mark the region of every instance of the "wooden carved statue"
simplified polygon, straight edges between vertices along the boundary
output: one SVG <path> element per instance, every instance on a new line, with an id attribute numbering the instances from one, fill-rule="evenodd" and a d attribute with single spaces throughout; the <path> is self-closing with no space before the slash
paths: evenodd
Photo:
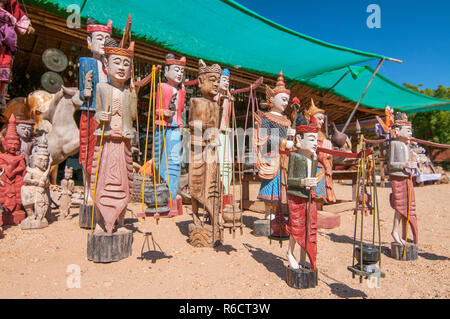
<path id="1" fill-rule="evenodd" d="M 155 140 L 155 156 L 157 160 L 154 159 L 155 169 L 160 172 L 160 176 L 166 183 L 169 187 L 172 204 L 171 210 L 168 216 L 174 216 L 179 214 L 178 209 L 179 205 L 175 203 L 175 199 L 181 203 L 181 197 L 177 197 L 178 186 L 181 174 L 181 135 L 183 126 L 182 113 L 184 109 L 185 99 L 185 88 L 183 83 L 186 60 L 184 56 L 177 60 L 173 54 L 170 53 L 166 55 L 164 72 L 167 83 L 161 83 L 161 87 L 157 86 L 156 103 L 156 107 L 158 111 L 161 103 L 162 113 L 161 120 L 158 115 L 156 117 Z M 163 126 L 164 130 L 160 127 Z"/>
<path id="2" fill-rule="evenodd" d="M 123 227 L 127 205 L 131 199 L 131 193 L 133 178 L 133 168 L 131 148 L 131 141 L 134 136 L 132 127 L 137 111 L 137 100 L 135 92 L 125 83 L 131 79 L 131 69 L 134 52 L 134 42 L 132 42 L 129 49 L 119 48 L 113 38 L 106 40 L 104 62 L 111 83 L 98 83 L 96 87 L 96 109 L 94 119 L 99 125 L 94 133 L 97 137 L 97 141 L 92 162 L 92 175 L 97 174 L 97 178 L 91 178 L 91 195 L 94 199 L 97 219 L 95 233 L 102 233 L 104 229 L 108 235 L 112 235 L 116 219 L 119 228 Z M 104 139 L 100 145 L 102 135 Z"/>
<path id="3" fill-rule="evenodd" d="M 219 134 L 220 145 L 218 149 L 219 153 L 220 173 L 223 190 L 223 195 L 225 196 L 229 195 L 229 188 L 232 181 L 232 161 L 234 157 L 231 146 L 233 137 L 230 130 L 231 110 L 233 97 L 230 93 L 229 88 L 230 76 L 230 72 L 226 67 L 222 72 L 219 85 L 219 94 L 215 97 L 221 107 L 220 126 L 220 136 Z"/>
<path id="4" fill-rule="evenodd" d="M 293 144 L 293 140 L 288 140 L 288 136 L 293 136 L 296 132 L 290 127 L 291 122 L 283 113 L 288 105 L 290 96 L 290 90 L 286 89 L 282 71 L 280 71 L 276 87 L 273 89 L 266 85 L 266 101 L 265 106 L 270 110 L 266 112 L 259 112 L 256 117 L 257 155 L 257 161 L 256 165 L 259 177 L 263 180 L 260 187 L 259 193 L 257 198 L 264 201 L 266 209 L 266 219 L 273 219 L 272 224 L 272 236 L 279 237 L 287 237 L 288 235 L 285 230 L 285 221 L 281 207 L 287 205 L 286 190 L 286 179 L 288 156 L 284 154 L 280 155 L 279 150 L 281 146 L 288 149 L 292 148 Z"/>
<path id="5" fill-rule="evenodd" d="M 50 208 L 50 201 L 48 189 L 50 185 L 49 175 L 51 164 L 51 158 L 48 149 L 47 140 L 43 137 L 34 152 L 33 159 L 34 167 L 27 167 L 23 180 L 25 184 L 21 190 L 22 203 L 27 213 L 27 218 L 21 222 L 21 229 L 33 229 L 48 227 L 48 222 L 45 216 Z"/>
<path id="6" fill-rule="evenodd" d="M 20 149 L 20 140 L 16 130 L 15 117 L 13 113 L 9 119 L 9 122 L 5 137 L 2 141 L 2 146 L 6 153 L 0 153 L 0 172 L 2 172 L 0 179 L 0 204 L 3 208 L 3 211 L 0 215 L 0 225 L 19 224 L 25 217 L 25 213 L 22 209 L 22 202 L 20 193 L 26 168 L 25 161 L 25 154 L 17 155 L 17 153 Z"/>
<path id="7" fill-rule="evenodd" d="M 74 181 L 72 180 L 73 172 L 73 168 L 71 167 L 66 166 L 65 169 L 64 173 L 64 177 L 61 181 L 61 185 L 60 206 L 60 216 L 63 218 L 67 218 L 70 216 L 70 212 L 71 200 L 74 189 Z"/>
<path id="8" fill-rule="evenodd" d="M 412 127 L 405 114 L 401 113 L 396 113 L 394 123 L 395 139 L 390 142 L 388 168 L 389 166 L 389 180 L 392 188 L 392 192 L 390 196 L 390 203 L 395 212 L 392 234 L 395 242 L 402 247 L 406 244 L 405 239 L 408 226 L 411 226 L 414 244 L 417 245 L 418 241 L 418 231 L 415 201 L 414 188 L 412 180 L 413 169 L 417 169 L 417 163 L 411 153 L 409 146 L 412 135 Z M 400 236 L 398 230 L 401 222 L 402 226 L 402 236 Z"/>
<path id="9" fill-rule="evenodd" d="M 332 178 L 333 166 L 333 158 L 331 154 L 321 153 L 318 156 L 318 168 L 317 172 L 318 184 L 315 190 L 316 199 L 323 203 L 332 203 L 336 202 L 336 197 L 333 190 L 333 182 Z M 318 146 L 323 148 L 332 149 L 331 141 L 327 139 L 323 130 L 325 122 L 325 111 L 316 107 L 312 98 L 311 99 L 311 105 L 305 112 L 305 117 L 312 125 L 316 125 L 318 129 Z"/>
<path id="10" fill-rule="evenodd" d="M 17 46 L 17 36 L 15 29 L 22 35 L 34 33 L 34 29 L 31 25 L 31 21 L 20 8 L 17 0 L 1 0 L 0 3 L 0 78 L 0 111 L 2 111 L 6 108 L 5 98 L 7 86 L 11 79 L 11 73 L 13 65 L 13 58 L 18 49 Z"/>
<path id="11" fill-rule="evenodd" d="M 316 151 L 318 144 L 318 129 L 316 125 L 308 125 L 303 115 L 301 115 L 297 118 L 295 144 L 297 150 L 289 154 L 289 162 L 288 177 L 287 181 L 288 187 L 287 193 L 289 205 L 289 223 L 287 228 L 290 235 L 287 257 L 289 263 L 288 274 L 288 284 L 292 286 L 292 282 L 300 282 L 292 279 L 292 276 L 307 277 L 312 277 L 314 280 L 308 280 L 310 286 L 304 288 L 315 286 L 317 279 L 316 263 L 317 243 L 317 208 L 315 200 L 315 189 L 318 183 L 317 172 L 318 163 Z M 294 257 L 294 248 L 297 243 L 300 247 L 300 265 Z M 306 264 L 306 254 L 309 257 L 310 265 Z"/>
<path id="12" fill-rule="evenodd" d="M 208 238 L 206 242 L 200 242 L 198 245 L 210 246 L 215 245 L 219 238 L 219 210 L 218 165 L 218 154 L 217 147 L 220 145 L 218 133 L 220 108 L 214 98 L 218 93 L 221 71 L 221 67 L 216 64 L 208 67 L 201 58 L 199 61 L 199 87 L 201 91 L 202 97 L 198 98 L 191 98 L 190 102 L 189 123 L 191 138 L 191 144 L 189 170 L 189 187 L 192 198 L 192 207 L 194 223 L 194 229 L 190 233 L 190 244 L 197 245 L 197 240 L 202 241 L 202 238 Z M 199 204 L 202 204 L 212 224 L 212 229 L 207 229 L 203 224 L 198 215 Z"/>
<path id="13" fill-rule="evenodd" d="M 98 127 L 98 123 L 94 118 L 97 104 L 96 93 L 97 83 L 107 83 L 107 75 L 104 71 L 102 58 L 104 54 L 104 49 L 105 41 L 111 37 L 112 31 L 112 21 L 108 21 L 108 25 L 95 24 L 92 19 L 87 19 L 87 39 L 88 47 L 92 53 L 92 57 L 81 57 L 79 60 L 79 96 L 84 102 L 80 108 L 81 110 L 79 138 L 79 161 L 82 167 L 83 175 L 83 179 L 85 187 L 89 187 L 91 180 L 93 158 L 94 148 L 97 141 L 97 137 L 94 133 Z M 87 203 L 91 206 L 92 202 L 91 193 L 87 191 L 85 195 Z"/>

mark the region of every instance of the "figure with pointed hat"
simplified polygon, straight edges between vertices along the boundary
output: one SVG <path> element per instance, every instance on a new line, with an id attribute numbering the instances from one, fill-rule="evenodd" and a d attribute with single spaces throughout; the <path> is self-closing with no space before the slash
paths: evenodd
<path id="1" fill-rule="evenodd" d="M 287 162 L 286 155 L 279 155 L 279 149 L 281 144 L 285 144 L 287 149 L 292 148 L 293 142 L 288 140 L 288 136 L 292 136 L 296 133 L 291 127 L 291 121 L 283 114 L 289 102 L 290 92 L 285 85 L 283 73 L 280 71 L 275 88 L 272 89 L 266 84 L 266 98 L 267 102 L 261 104 L 268 108 L 267 112 L 258 112 L 255 122 L 257 139 L 257 158 L 256 167 L 258 170 L 258 176 L 263 180 L 261 184 L 259 193 L 257 198 L 264 201 L 266 209 L 266 219 L 272 219 L 272 236 L 277 237 L 287 237 L 288 235 L 285 228 L 286 222 L 283 215 L 287 213 L 287 204 L 285 178 L 286 172 L 282 169 L 288 169 L 282 164 Z"/>
<path id="2" fill-rule="evenodd" d="M 182 204 L 182 200 L 181 196 L 177 196 L 178 187 L 181 174 L 181 140 L 183 124 L 182 118 L 182 114 L 184 110 L 185 102 L 184 71 L 186 63 L 186 59 L 183 55 L 180 59 L 175 58 L 174 54 L 168 53 L 165 58 L 164 76 L 167 82 L 162 83 L 157 87 L 156 100 L 156 108 L 162 107 L 162 118 L 158 117 L 158 112 L 155 120 L 156 124 L 155 133 L 154 151 L 155 157 L 154 161 L 156 171 L 159 171 L 160 177 L 169 185 L 172 206 L 168 216 L 175 216 L 183 213 L 178 211 Z M 164 125 L 164 130 L 159 128 Z M 163 140 L 165 140 L 165 147 L 163 141 Z"/>
<path id="3" fill-rule="evenodd" d="M 218 137 L 219 122 L 220 122 L 219 114 L 220 108 L 214 97 L 218 95 L 221 71 L 221 67 L 216 64 L 209 66 L 200 58 L 198 71 L 199 79 L 199 86 L 202 96 L 198 98 L 191 98 L 190 102 L 189 123 L 191 143 L 189 169 L 189 187 L 191 196 L 193 217 L 194 222 L 193 226 L 190 230 L 190 237 L 189 242 L 195 246 L 213 246 L 220 242 L 219 233 L 219 214 L 220 206 L 219 202 L 218 159 L 218 153 L 217 149 L 220 144 Z M 202 204 L 212 224 L 208 227 L 202 222 L 198 216 L 199 204 Z M 206 237 L 209 241 L 205 242 Z"/>
<path id="4" fill-rule="evenodd" d="M 392 234 L 394 241 L 393 246 L 399 246 L 402 251 L 406 243 L 406 237 L 407 229 L 410 225 L 412 232 L 414 245 L 418 244 L 418 231 L 414 190 L 412 179 L 413 170 L 419 168 L 410 149 L 410 140 L 412 136 L 412 127 L 405 113 L 396 112 L 394 119 L 393 127 L 395 135 L 390 142 L 388 166 L 389 170 L 389 180 L 391 185 L 392 191 L 390 195 L 390 203 L 395 212 Z M 399 234 L 399 227 L 402 223 L 402 235 Z M 415 258 L 417 258 L 417 248 L 416 251 Z"/>
<path id="5" fill-rule="evenodd" d="M 0 153 L 0 169 L 3 173 L 0 178 L 0 204 L 3 208 L 3 211 L 0 215 L 0 225 L 16 224 L 17 226 L 25 217 L 25 212 L 21 209 L 22 205 L 21 196 L 21 188 L 23 184 L 23 176 L 25 173 L 26 168 L 25 161 L 25 155 L 16 155 L 20 149 L 20 140 L 16 130 L 15 114 L 11 114 L 9 119 L 8 126 L 4 139 L 2 141 L 2 145 L 5 153 Z"/>
<path id="6" fill-rule="evenodd" d="M 5 98 L 7 86 L 11 80 L 11 76 L 14 57 L 18 49 L 17 44 L 17 36 L 15 29 L 19 32 L 20 35 L 31 34 L 35 31 L 31 24 L 30 20 L 20 8 L 17 0 L 1 0 L 0 3 L 0 78 L 0 111 L 2 111 L 6 106 Z"/>
<path id="7" fill-rule="evenodd" d="M 52 160 L 48 150 L 48 146 L 47 139 L 43 135 L 33 155 L 33 161 L 34 167 L 28 166 L 23 180 L 25 184 L 21 190 L 21 195 L 22 203 L 27 213 L 27 218 L 21 222 L 21 229 L 34 229 L 43 228 L 48 226 L 48 222 L 45 216 L 50 208 L 50 201 L 48 189 L 50 183 L 49 174 Z"/>
<path id="8" fill-rule="evenodd" d="M 97 137 L 94 133 L 98 126 L 94 118 L 97 103 L 96 98 L 96 88 L 98 83 L 107 83 L 108 79 L 102 58 L 104 54 L 105 41 L 111 38 L 112 32 L 112 22 L 110 19 L 107 25 L 97 24 L 90 17 L 87 21 L 87 41 L 89 50 L 92 52 L 92 57 L 81 57 L 79 60 L 79 76 L 78 78 L 80 97 L 84 102 L 80 108 L 81 112 L 80 123 L 80 142 L 79 161 L 82 167 L 84 184 L 87 189 L 90 185 L 92 170 L 92 160 Z M 88 190 L 85 194 L 85 199 L 87 204 L 92 206 L 92 199 Z"/>
<path id="9" fill-rule="evenodd" d="M 314 189 L 316 188 L 318 179 L 316 176 L 318 163 L 316 151 L 318 144 L 318 129 L 317 125 L 309 125 L 302 113 L 297 119 L 296 124 L 296 130 L 295 143 L 296 151 L 290 153 L 287 183 L 288 185 L 287 193 L 289 206 L 289 221 L 287 229 L 290 235 L 289 244 L 286 256 L 288 260 L 287 279 L 288 284 L 296 288 L 309 288 L 314 287 L 317 283 L 316 255 L 317 249 L 317 206 L 314 200 L 316 196 Z M 300 263 L 294 258 L 294 248 L 297 243 L 300 247 Z M 294 277 L 308 277 L 308 280 L 299 280 Z M 306 262 L 306 256 L 309 256 L 309 263 Z M 305 286 L 295 286 L 301 283 Z"/>
<path id="10" fill-rule="evenodd" d="M 128 204 L 131 199 L 131 193 L 133 177 L 133 166 L 131 148 L 131 142 L 134 137 L 133 124 L 137 114 L 137 100 L 134 93 L 127 83 L 131 77 L 132 60 L 134 55 L 134 42 L 131 42 L 129 49 L 120 48 L 114 39 L 110 38 L 105 43 L 103 62 L 108 73 L 109 83 L 98 83 L 96 89 L 96 109 L 94 118 L 98 125 L 97 130 L 93 133 L 97 138 L 92 161 L 92 176 L 97 178 L 91 178 L 90 191 L 96 211 L 97 221 L 95 232 L 109 235 L 113 234 L 115 222 L 118 221 L 118 227 L 123 231 L 125 213 Z"/>
<path id="11" fill-rule="evenodd" d="M 316 199 L 322 203 L 336 203 L 336 198 L 333 188 L 332 171 L 333 173 L 333 159 L 331 154 L 321 153 L 318 156 L 318 167 L 317 172 L 318 184 L 315 190 Z M 324 132 L 325 118 L 325 111 L 317 107 L 316 106 L 312 98 L 311 99 L 311 103 L 309 108 L 305 112 L 305 117 L 310 124 L 315 125 L 318 129 L 318 146 L 324 148 L 332 149 L 331 141 L 327 139 Z"/>

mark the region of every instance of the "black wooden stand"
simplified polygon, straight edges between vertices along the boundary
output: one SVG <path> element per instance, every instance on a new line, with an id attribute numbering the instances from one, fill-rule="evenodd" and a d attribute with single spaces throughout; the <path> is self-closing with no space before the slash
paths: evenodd
<path id="1" fill-rule="evenodd" d="M 293 288 L 300 289 L 304 289 L 313 288 L 317 286 L 318 282 L 318 273 L 317 269 L 315 270 L 306 269 L 302 268 L 298 269 L 292 269 L 289 264 L 286 268 L 286 281 L 289 286 Z"/>
<path id="2" fill-rule="evenodd" d="M 92 217 L 92 205 L 87 205 L 81 204 L 79 208 L 79 226 L 80 228 L 91 229 Z M 94 223 L 93 228 L 95 228 L 96 224 L 96 214 L 94 211 Z"/>
<path id="3" fill-rule="evenodd" d="M 418 259 L 418 246 L 415 244 L 411 243 L 407 243 L 405 256 L 403 256 L 403 254 L 404 246 L 400 244 L 395 242 L 391 242 L 391 257 L 398 260 L 409 261 Z"/>
<path id="4" fill-rule="evenodd" d="M 88 233 L 87 246 L 87 254 L 88 260 L 95 262 L 104 263 L 114 262 L 128 257 L 132 255 L 133 232 L 126 230 L 120 230 L 110 235 L 103 233 L 93 233 L 95 234 Z"/>

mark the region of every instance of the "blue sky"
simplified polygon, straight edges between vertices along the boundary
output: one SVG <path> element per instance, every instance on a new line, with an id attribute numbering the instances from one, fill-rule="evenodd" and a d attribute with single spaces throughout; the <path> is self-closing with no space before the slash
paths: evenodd
<path id="1" fill-rule="evenodd" d="M 435 89 L 440 83 L 450 88 L 450 0 L 429 0 L 425 1 L 411 0 L 322 0 L 318 1 L 304 0 L 286 0 L 282 1 L 254 0 L 235 0 L 240 4 L 271 20 L 291 29 L 327 42 L 403 60 L 402 64 L 386 61 L 379 72 L 399 84 L 406 82 L 416 85 L 422 83 L 424 88 L 430 88 Z M 370 14 L 366 11 L 368 4 L 378 4 L 381 10 L 381 28 L 371 29 L 367 27 L 366 21 Z M 375 67 L 377 62 L 368 63 Z"/>

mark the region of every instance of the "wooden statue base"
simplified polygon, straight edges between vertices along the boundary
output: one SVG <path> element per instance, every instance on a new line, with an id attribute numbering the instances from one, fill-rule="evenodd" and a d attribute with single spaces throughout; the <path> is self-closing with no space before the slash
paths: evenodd
<path id="1" fill-rule="evenodd" d="M 398 260 L 409 261 L 418 259 L 418 248 L 417 244 L 407 243 L 405 255 L 404 257 L 403 254 L 404 246 L 400 244 L 395 242 L 391 242 L 391 257 Z"/>
<path id="2" fill-rule="evenodd" d="M 122 229 L 110 235 L 103 233 L 93 233 L 95 234 L 88 233 L 87 244 L 87 256 L 88 260 L 99 263 L 106 263 L 119 261 L 132 255 L 133 233 L 126 229 Z"/>
<path id="3" fill-rule="evenodd" d="M 262 236 L 266 237 L 270 236 L 271 232 L 270 225 L 270 220 L 264 219 L 260 219 L 262 220 L 255 220 L 253 226 L 253 233 L 251 233 L 255 236 Z"/>
<path id="4" fill-rule="evenodd" d="M 189 233 L 189 237 L 188 241 L 192 246 L 197 247 L 210 247 L 212 248 L 221 245 L 220 235 L 218 231 L 216 235 L 213 243 L 212 233 L 213 234 L 211 225 L 204 225 L 204 227 L 198 226 L 192 223 L 188 227 Z"/>
<path id="5" fill-rule="evenodd" d="M 292 269 L 289 264 L 286 268 L 286 281 L 288 285 L 292 288 L 299 289 L 304 289 L 313 288 L 317 286 L 318 282 L 318 272 L 316 268 L 316 270 L 304 269 L 306 268 Z"/>
<path id="6" fill-rule="evenodd" d="M 79 208 L 79 226 L 80 228 L 91 229 L 91 227 L 95 228 L 96 224 L 96 220 L 95 211 L 94 214 L 94 223 L 92 227 L 91 223 L 92 225 L 92 205 L 87 205 L 81 204 Z"/>
<path id="7" fill-rule="evenodd" d="M 41 219 L 43 220 L 36 220 L 29 217 L 25 219 L 20 223 L 20 226 L 23 231 L 24 230 L 35 229 L 39 229 L 43 228 L 48 227 L 48 223 L 46 219 L 44 218 Z"/>

